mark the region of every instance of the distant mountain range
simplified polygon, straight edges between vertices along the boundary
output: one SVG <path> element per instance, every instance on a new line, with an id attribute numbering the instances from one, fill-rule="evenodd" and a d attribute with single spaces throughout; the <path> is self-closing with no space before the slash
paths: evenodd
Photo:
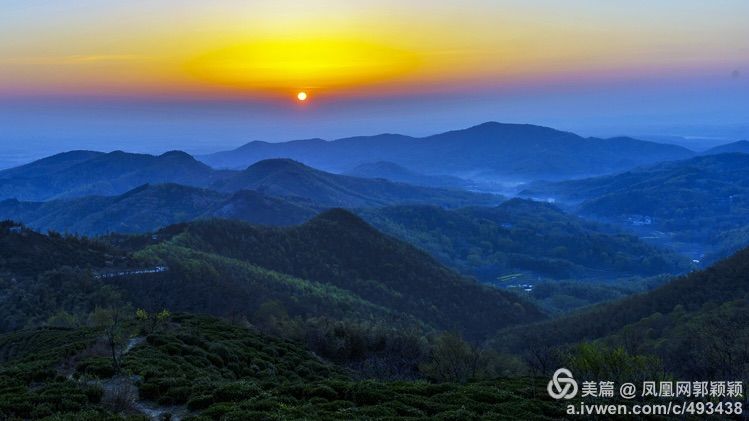
<path id="1" fill-rule="evenodd" d="M 222 193 L 204 189 L 173 184 L 144 185 L 118 196 L 89 196 L 71 199 L 59 199 L 46 202 L 20 202 L 14 199 L 0 200 L 0 219 L 13 219 L 35 229 L 81 234 L 89 236 L 115 232 L 120 233 L 141 233 L 155 230 L 168 225 L 203 218 L 219 217 L 236 219 L 263 225 L 286 225 L 299 224 L 318 213 L 304 204 L 295 204 L 289 201 L 265 195 L 259 192 L 242 190 L 235 193 Z"/>
<path id="2" fill-rule="evenodd" d="M 66 169 L 77 164 L 78 164 L 106 154 L 102 152 L 80 150 L 76 150 L 57 154 L 34 161 L 28 164 L 18 166 L 0 171 L 0 179 L 9 179 L 17 177 L 47 176 Z"/>
<path id="3" fill-rule="evenodd" d="M 462 177 L 506 177 L 516 179 L 553 178 L 610 173 L 645 164 L 690 157 L 695 154 L 686 148 L 623 137 L 607 139 L 587 138 L 541 126 L 490 122 L 473 127 L 420 138 L 391 134 L 347 138 L 330 141 L 312 139 L 278 143 L 254 141 L 232 151 L 220 152 L 200 157 L 203 162 L 218 168 L 242 168 L 255 162 L 270 158 L 290 158 L 327 171 L 348 172 L 363 164 L 380 161 L 390 162 L 423 174 L 444 174 Z"/>
<path id="4" fill-rule="evenodd" d="M 51 156 L 16 168 L 0 171 L 0 199 L 14 198 L 19 200 L 36 201 L 92 195 L 114 195 L 121 194 L 143 184 L 174 183 L 198 187 L 206 187 L 216 180 L 230 176 L 232 172 L 216 171 L 183 152 L 177 151 L 168 152 L 158 156 L 121 152 L 102 153 L 87 151 L 75 151 Z"/>
<path id="5" fill-rule="evenodd" d="M 467 205 L 496 204 L 501 200 L 494 195 L 416 186 L 384 180 L 368 179 L 327 173 L 288 159 L 274 159 L 258 162 L 242 171 L 215 170 L 183 152 L 175 151 L 158 156 L 120 152 L 104 153 L 85 151 L 76 151 L 56 155 L 22 166 L 0 172 L 0 199 L 14 199 L 34 202 L 90 196 L 116 196 L 145 184 L 173 183 L 231 193 L 243 190 L 256 190 L 270 195 L 306 201 L 312 206 L 325 207 L 351 207 L 378 206 L 402 203 L 429 203 L 455 207 Z"/>

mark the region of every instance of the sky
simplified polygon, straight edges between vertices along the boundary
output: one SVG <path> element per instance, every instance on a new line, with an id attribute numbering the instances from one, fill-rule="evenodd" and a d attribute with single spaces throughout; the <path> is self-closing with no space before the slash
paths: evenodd
<path id="1" fill-rule="evenodd" d="M 72 149 L 125 150 L 155 153 L 177 148 L 198 154 L 234 147 L 252 140 L 280 141 L 314 137 L 331 138 L 392 132 L 421 136 L 491 121 L 541 124 L 592 136 L 636 135 L 703 146 L 749 136 L 749 3 L 744 0 L 515 1 L 289 0 L 255 1 L 223 0 L 202 1 L 0 0 L 0 164 Z M 306 102 L 296 100 L 298 92 L 308 93 Z"/>

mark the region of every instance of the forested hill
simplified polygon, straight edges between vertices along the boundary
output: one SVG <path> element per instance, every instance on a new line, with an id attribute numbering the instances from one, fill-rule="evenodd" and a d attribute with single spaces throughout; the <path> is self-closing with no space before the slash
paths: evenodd
<path id="1" fill-rule="evenodd" d="M 116 264 L 120 265 L 124 264 L 124 253 L 107 245 L 103 242 L 70 236 L 63 236 L 54 232 L 44 235 L 11 221 L 1 221 L 0 226 L 0 276 L 6 275 L 13 276 L 33 276 L 37 274 L 64 266 L 84 268 L 99 268 Z"/>
<path id="2" fill-rule="evenodd" d="M 663 273 L 681 273 L 689 268 L 688 261 L 675 254 L 646 244 L 635 237 L 609 227 L 587 221 L 565 213 L 553 205 L 536 201 L 513 199 L 494 207 L 472 207 L 448 210 L 432 206 L 398 206 L 356 211 L 365 219 L 379 229 L 426 250 L 442 262 L 463 272 L 472 274 L 485 282 L 496 283 L 505 275 L 526 272 L 536 276 L 557 279 L 586 278 L 600 279 L 635 275 L 646 276 Z"/>
<path id="3" fill-rule="evenodd" d="M 502 199 L 495 195 L 417 186 L 380 179 L 370 179 L 334 174 L 312 168 L 299 162 L 288 159 L 268 159 L 256 163 L 228 178 L 215 182 L 211 188 L 221 191 L 254 190 L 278 197 L 303 198 L 320 207 L 342 207 L 346 208 L 380 206 L 401 203 L 425 203 L 453 207 L 472 205 L 491 205 L 499 203 Z"/>
<path id="4" fill-rule="evenodd" d="M 686 160 L 667 162 L 652 166 L 639 168 L 615 175 L 598 177 L 532 186 L 524 193 L 553 195 L 566 200 L 581 201 L 585 210 L 603 215 L 612 215 L 632 213 L 667 215 L 678 212 L 687 205 L 693 207 L 695 212 L 700 210 L 694 203 L 701 203 L 712 206 L 719 205 L 725 206 L 729 195 L 743 193 L 749 181 L 749 155 L 738 153 L 701 156 Z M 710 203 L 702 203 L 705 199 L 710 199 Z"/>
<path id="5" fill-rule="evenodd" d="M 512 328 L 498 335 L 498 344 L 516 351 L 537 352 L 551 347 L 595 340 L 627 348 L 630 353 L 658 355 L 670 372 L 694 375 L 726 375 L 716 370 L 727 370 L 736 375 L 749 376 L 749 353 L 746 346 L 749 342 L 749 328 L 745 321 L 749 296 L 749 249 L 745 249 L 705 270 L 690 273 L 650 292 L 634 295 L 611 303 L 601 304 L 574 314 L 517 329 Z M 739 363 L 732 365 L 722 357 L 729 354 Z M 701 373 L 702 368 L 715 370 Z"/>
<path id="6" fill-rule="evenodd" d="M 749 244 L 749 237 L 739 231 L 733 231 L 730 239 L 723 238 L 727 232 L 749 226 L 749 155 L 740 153 L 699 156 L 688 160 L 667 162 L 652 166 L 635 169 L 621 174 L 533 186 L 526 191 L 528 195 L 550 197 L 578 202 L 578 211 L 585 216 L 591 216 L 630 226 L 634 225 L 651 231 L 650 236 L 666 234 L 675 240 L 699 243 L 708 254 L 715 253 L 725 256 Z"/>
<path id="7" fill-rule="evenodd" d="M 7 218 L 19 221 L 30 227 L 40 230 L 53 230 L 91 236 L 114 232 L 121 233 L 140 233 L 153 231 L 165 226 L 194 219 L 210 217 L 233 218 L 257 224 L 270 225 L 289 225 L 301 223 L 316 214 L 316 210 L 305 203 L 293 203 L 287 200 L 268 196 L 256 191 L 241 191 L 234 193 L 222 193 L 205 189 L 174 184 L 144 185 L 117 196 L 87 196 L 78 198 L 53 200 L 46 202 L 26 202 L 10 199 L 0 201 L 0 218 Z"/>
<path id="8" fill-rule="evenodd" d="M 253 226 L 237 221 L 218 220 L 193 222 L 171 230 L 168 245 L 238 260 L 279 273 L 331 285 L 354 294 L 377 305 L 408 315 L 441 329 L 457 329 L 469 338 L 485 337 L 501 327 L 542 318 L 539 310 L 509 293 L 484 286 L 462 277 L 440 265 L 431 257 L 409 245 L 380 233 L 356 216 L 344 210 L 336 209 L 323 213 L 303 225 L 287 228 L 266 228 Z"/>
<path id="9" fill-rule="evenodd" d="M 382 324 L 388 328 L 411 327 L 425 331 L 454 330 L 473 340 L 484 339 L 504 327 L 545 318 L 536 306 L 511 293 L 484 286 L 443 267 L 428 255 L 405 243 L 382 234 L 348 211 L 337 209 L 325 212 L 302 225 L 285 228 L 255 226 L 237 220 L 203 220 L 168 227 L 155 233 L 133 236 L 116 235 L 94 240 L 50 233 L 46 236 L 10 222 L 0 227 L 0 304 L 0 331 L 44 324 L 47 320 L 58 316 L 82 322 L 98 306 L 129 303 L 146 308 L 168 307 L 175 310 L 214 314 L 218 316 L 256 318 L 261 309 L 270 305 L 302 324 L 318 318 Z"/>
<path id="10" fill-rule="evenodd" d="M 412 185 L 380 179 L 361 178 L 324 172 L 288 159 L 271 159 L 256 163 L 240 171 L 215 170 L 181 151 L 171 151 L 158 156 L 117 151 L 109 153 L 74 151 L 48 157 L 28 164 L 0 172 L 0 200 L 9 199 L 25 203 L 94 196 L 118 196 L 146 184 L 177 184 L 190 187 L 207 188 L 226 193 L 233 193 L 244 190 L 255 190 L 265 194 L 295 201 L 301 200 L 318 207 L 362 207 L 390 205 L 404 203 L 426 203 L 452 207 L 472 205 L 491 205 L 499 203 L 503 198 L 493 194 Z"/>

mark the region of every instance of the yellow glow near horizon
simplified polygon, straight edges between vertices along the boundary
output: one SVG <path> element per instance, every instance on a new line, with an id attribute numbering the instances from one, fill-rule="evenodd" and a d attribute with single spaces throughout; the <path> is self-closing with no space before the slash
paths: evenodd
<path id="1" fill-rule="evenodd" d="M 264 91 L 268 93 L 285 92 L 303 87 L 310 87 L 321 91 L 340 89 L 387 80 L 405 73 L 417 67 L 419 62 L 415 54 L 385 46 L 353 40 L 325 39 L 302 39 L 298 40 L 268 40 L 240 44 L 203 54 L 188 62 L 186 66 L 189 73 L 203 82 L 246 91 Z"/>
<path id="2" fill-rule="evenodd" d="M 306 101 L 308 96 L 306 92 L 302 91 L 297 94 L 297 99 L 300 101 Z"/>

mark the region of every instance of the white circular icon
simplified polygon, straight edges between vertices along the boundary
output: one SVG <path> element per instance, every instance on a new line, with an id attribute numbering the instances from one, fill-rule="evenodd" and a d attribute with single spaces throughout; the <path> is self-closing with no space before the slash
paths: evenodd
<path id="1" fill-rule="evenodd" d="M 578 389 L 578 384 L 574 379 L 570 370 L 565 368 L 561 368 L 556 370 L 553 375 L 547 386 L 547 391 L 552 398 L 557 399 L 571 399 L 576 396 Z"/>

